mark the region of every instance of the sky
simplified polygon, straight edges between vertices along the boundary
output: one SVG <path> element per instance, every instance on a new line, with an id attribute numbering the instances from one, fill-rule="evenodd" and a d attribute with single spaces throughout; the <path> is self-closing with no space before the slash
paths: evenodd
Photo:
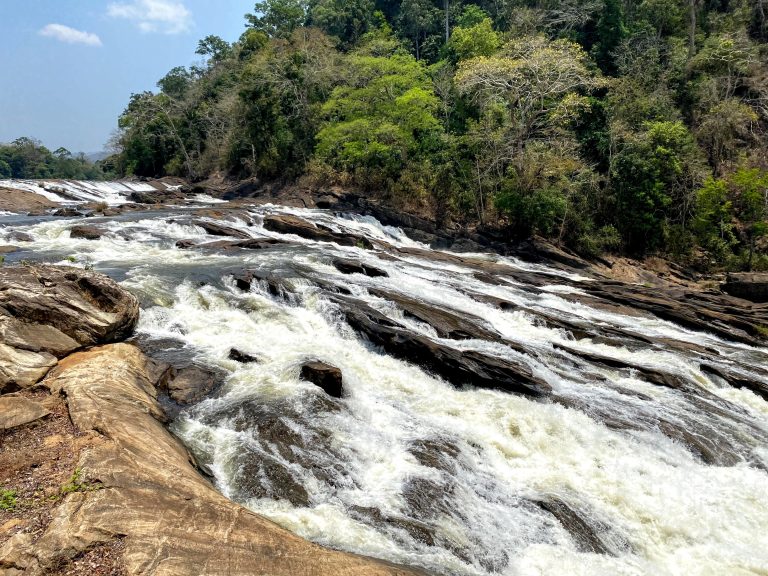
<path id="1" fill-rule="evenodd" d="M 232 43 L 244 30 L 244 13 L 253 12 L 255 0 L 0 0 L 0 142 L 9 142 L 21 136 L 37 138 L 53 151 L 62 146 L 73 152 L 101 152 L 117 126 L 117 118 L 128 103 L 131 94 L 156 89 L 156 82 L 175 66 L 193 64 L 201 60 L 195 53 L 198 40 L 210 34 L 215 34 Z"/>

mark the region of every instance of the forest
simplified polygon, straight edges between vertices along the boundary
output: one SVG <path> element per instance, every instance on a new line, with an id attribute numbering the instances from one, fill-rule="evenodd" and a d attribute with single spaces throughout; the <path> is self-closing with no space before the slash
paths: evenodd
<path id="1" fill-rule="evenodd" d="M 8 144 L 0 144 L 0 178 L 31 179 L 59 178 L 64 179 L 91 180 L 101 180 L 111 175 L 105 173 L 97 163 L 90 162 L 83 154 L 74 155 L 65 148 L 59 148 L 52 152 L 37 140 L 27 137 L 21 137 Z"/>
<path id="2" fill-rule="evenodd" d="M 235 44 L 210 35 L 199 42 L 197 65 L 173 68 L 158 83 L 158 91 L 134 94 L 120 118 L 115 144 L 119 152 L 104 163 L 105 169 L 121 175 L 153 176 L 176 175 L 199 181 L 214 175 L 296 184 L 317 189 L 334 186 L 357 190 L 405 211 L 426 215 L 443 224 L 499 230 L 512 242 L 536 234 L 588 256 L 610 251 L 639 256 L 656 253 L 704 270 L 768 270 L 768 0 L 510 0 L 264 0 L 245 16 L 245 31 Z"/>

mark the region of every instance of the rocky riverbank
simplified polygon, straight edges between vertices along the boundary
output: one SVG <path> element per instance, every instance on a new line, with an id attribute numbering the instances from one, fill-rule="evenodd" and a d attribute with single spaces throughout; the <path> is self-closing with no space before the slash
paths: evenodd
<path id="1" fill-rule="evenodd" d="M 221 496 L 199 472 L 186 448 L 164 428 L 168 418 L 157 400 L 159 387 L 168 382 L 170 366 L 150 360 L 134 345 L 115 342 L 128 338 L 138 319 L 138 301 L 105 277 L 88 271 L 44 266 L 6 268 L 0 271 L 0 346 L 3 394 L 0 398 L 0 484 L 3 490 L 0 512 L 0 573 L 9 576 L 20 574 L 142 574 L 161 575 L 237 574 L 308 575 L 312 574 L 405 575 L 417 572 L 310 544 Z"/>

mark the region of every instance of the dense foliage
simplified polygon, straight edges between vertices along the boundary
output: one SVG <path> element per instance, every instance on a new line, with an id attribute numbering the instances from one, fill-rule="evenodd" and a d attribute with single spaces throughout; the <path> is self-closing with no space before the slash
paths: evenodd
<path id="1" fill-rule="evenodd" d="M 427 214 L 444 223 L 493 226 L 505 230 L 511 240 L 538 233 L 587 254 L 619 249 L 634 254 L 661 253 L 706 267 L 768 268 L 768 2 L 764 0 L 407 0 L 263 0 L 246 17 L 246 32 L 232 45 L 212 35 L 199 42 L 200 65 L 172 69 L 158 84 L 159 92 L 134 95 L 119 121 L 121 153 L 109 160 L 118 173 L 148 176 L 179 175 L 198 180 L 216 174 L 300 182 L 303 186 L 351 186 L 398 206 Z"/>
<path id="2" fill-rule="evenodd" d="M 60 148 L 52 152 L 37 141 L 23 136 L 9 144 L 0 144 L 0 178 L 33 179 L 55 178 L 85 180 L 97 180 L 104 179 L 105 175 L 101 168 L 87 160 L 83 154 L 74 156 L 64 148 Z"/>

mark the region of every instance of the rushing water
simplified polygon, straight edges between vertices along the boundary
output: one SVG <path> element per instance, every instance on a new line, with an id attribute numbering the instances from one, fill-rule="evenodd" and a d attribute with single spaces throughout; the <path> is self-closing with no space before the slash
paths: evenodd
<path id="1" fill-rule="evenodd" d="M 731 388 L 701 369 L 702 356 L 685 345 L 691 343 L 720 353 L 708 359 L 755 379 L 764 378 L 768 351 L 694 332 L 648 316 L 629 316 L 567 297 L 589 281 L 548 268 L 499 257 L 480 256 L 510 270 L 544 273 L 552 282 L 535 290 L 521 282 L 485 283 L 468 267 L 415 254 L 382 258 L 380 252 L 292 238 L 293 244 L 262 251 L 183 251 L 175 247 L 177 240 L 217 241 L 191 222 L 184 208 L 95 221 L 109 232 L 100 241 L 71 240 L 68 229 L 79 221 L 0 216 L 0 239 L 20 230 L 33 238 L 9 258 L 92 266 L 111 275 L 142 299 L 141 339 L 226 372 L 225 385 L 211 398 L 181 413 L 172 427 L 211 472 L 220 491 L 304 537 L 329 546 L 425 568 L 438 574 L 731 575 L 768 573 L 768 403 L 748 390 Z M 535 400 L 498 391 L 456 387 L 381 352 L 359 337 L 345 322 L 337 305 L 318 286 L 318 281 L 344 286 L 355 296 L 415 332 L 454 347 L 522 361 L 553 388 L 553 400 Z M 370 295 L 371 289 L 384 289 L 481 319 L 497 340 L 446 340 L 384 298 Z M 282 237 L 261 228 L 264 213 L 290 213 L 402 247 L 421 247 L 400 232 L 369 219 L 269 206 L 251 210 L 252 223 L 236 220 L 230 224 L 255 237 Z M 700 397 L 646 382 L 641 374 L 589 362 L 576 353 L 593 353 L 680 376 L 701 391 Z M 312 358 L 340 367 L 344 376 L 345 398 L 329 399 L 316 387 L 299 379 L 300 365 Z M 716 439 L 734 457 L 729 466 L 707 464 L 661 427 L 660 423 Z M 245 268 L 279 272 L 293 288 L 286 298 L 272 296 L 266 285 L 255 285 L 249 293 L 238 290 L 229 275 Z M 541 321 L 544 316 L 640 334 L 646 341 L 575 339 L 564 330 Z M 576 513 L 601 540 L 604 554 L 586 549 L 542 503 L 560 503 Z M 384 268 L 389 277 L 343 276 L 330 262 L 340 255 Z M 228 358 L 232 347 L 258 358 L 258 363 L 240 364 Z M 517 305 L 507 312 L 483 302 L 489 295 Z M 650 346 L 647 341 L 668 341 L 669 347 Z"/>

